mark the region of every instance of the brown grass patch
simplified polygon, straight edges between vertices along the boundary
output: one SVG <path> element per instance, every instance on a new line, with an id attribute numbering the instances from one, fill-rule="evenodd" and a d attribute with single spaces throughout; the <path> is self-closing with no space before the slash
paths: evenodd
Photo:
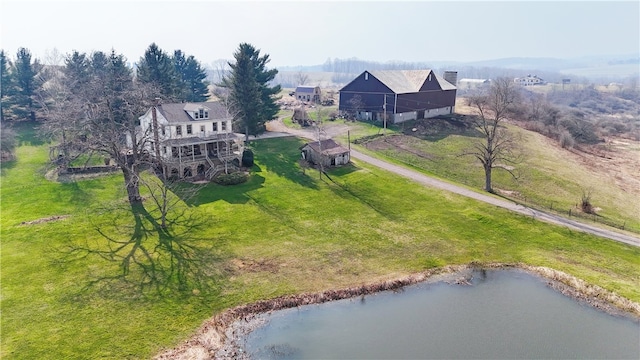
<path id="1" fill-rule="evenodd" d="M 274 261 L 269 259 L 261 259 L 257 260 L 249 259 L 231 259 L 227 267 L 227 269 L 235 273 L 239 273 L 246 272 L 250 273 L 263 272 L 276 273 L 279 271 L 280 265 Z"/>
<path id="2" fill-rule="evenodd" d="M 54 216 L 38 219 L 31 221 L 25 221 L 20 223 L 20 225 L 32 225 L 44 223 L 54 221 L 62 220 L 70 217 L 70 215 L 58 215 Z"/>

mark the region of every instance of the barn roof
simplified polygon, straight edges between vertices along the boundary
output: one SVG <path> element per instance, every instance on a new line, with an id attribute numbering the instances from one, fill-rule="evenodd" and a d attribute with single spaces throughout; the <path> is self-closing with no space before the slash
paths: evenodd
<path id="1" fill-rule="evenodd" d="M 229 117 L 225 108 L 221 102 L 201 102 L 199 103 L 170 103 L 158 105 L 157 109 L 162 116 L 170 123 L 181 123 L 193 121 L 206 120 L 225 119 Z M 189 112 L 198 111 L 201 107 L 208 111 L 209 119 L 194 119 L 187 113 Z"/>
<path id="2" fill-rule="evenodd" d="M 422 86 L 427 79 L 430 73 L 434 75 L 437 82 L 442 90 L 456 90 L 455 86 L 444 79 L 443 77 L 436 74 L 430 69 L 425 69 L 423 70 L 393 70 L 369 71 L 369 73 L 391 89 L 396 94 L 419 92 Z"/>

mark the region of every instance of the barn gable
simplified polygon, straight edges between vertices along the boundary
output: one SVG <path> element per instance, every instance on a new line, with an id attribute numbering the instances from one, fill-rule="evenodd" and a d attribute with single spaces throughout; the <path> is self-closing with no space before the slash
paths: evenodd
<path id="1" fill-rule="evenodd" d="M 342 88 L 339 92 L 348 92 L 352 91 L 363 92 L 372 92 L 393 93 L 393 90 L 388 87 L 385 83 L 380 80 L 370 72 L 365 71 Z"/>

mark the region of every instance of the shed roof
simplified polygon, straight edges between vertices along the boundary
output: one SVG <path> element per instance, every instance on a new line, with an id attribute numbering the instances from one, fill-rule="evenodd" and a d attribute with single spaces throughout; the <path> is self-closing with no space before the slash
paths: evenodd
<path id="1" fill-rule="evenodd" d="M 226 119 L 229 117 L 225 108 L 220 101 L 215 102 L 185 103 L 170 103 L 158 105 L 157 109 L 164 118 L 170 123 L 181 123 L 193 121 L 207 120 Z M 201 107 L 208 111 L 209 119 L 194 119 L 187 113 L 189 112 L 198 111 Z"/>
<path id="2" fill-rule="evenodd" d="M 340 154 L 349 152 L 349 150 L 337 143 L 332 139 L 326 139 L 319 142 L 317 141 L 310 142 L 301 147 L 302 148 L 309 146 L 313 151 L 321 153 L 325 155 L 329 155 Z"/>

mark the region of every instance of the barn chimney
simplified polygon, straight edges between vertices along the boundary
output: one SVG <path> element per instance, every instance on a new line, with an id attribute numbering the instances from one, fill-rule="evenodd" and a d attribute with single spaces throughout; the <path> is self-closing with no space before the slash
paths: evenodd
<path id="1" fill-rule="evenodd" d="M 444 79 L 450 83 L 455 86 L 457 86 L 457 71 L 445 71 L 444 74 Z"/>

